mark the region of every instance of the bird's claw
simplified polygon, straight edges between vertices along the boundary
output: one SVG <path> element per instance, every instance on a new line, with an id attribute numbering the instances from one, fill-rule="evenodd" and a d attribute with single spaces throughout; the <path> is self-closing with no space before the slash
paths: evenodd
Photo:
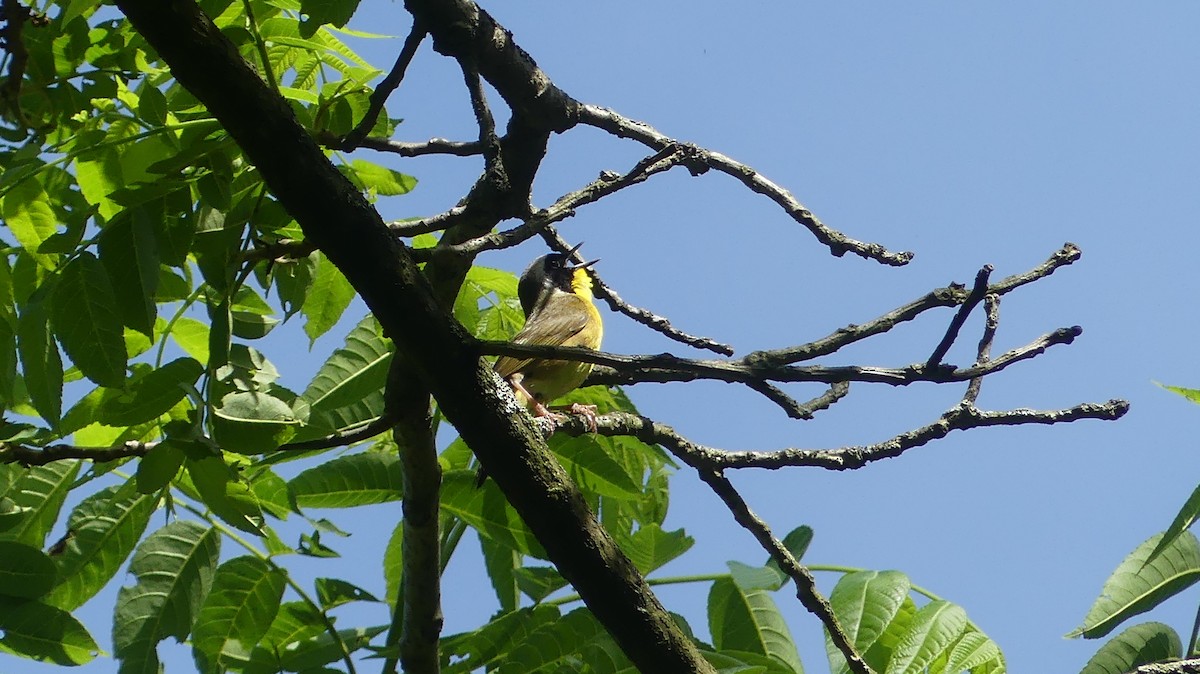
<path id="1" fill-rule="evenodd" d="M 597 406 L 577 403 L 572 403 L 569 408 L 570 413 L 576 415 L 581 415 L 585 417 L 587 422 L 588 430 L 594 434 L 597 430 Z"/>

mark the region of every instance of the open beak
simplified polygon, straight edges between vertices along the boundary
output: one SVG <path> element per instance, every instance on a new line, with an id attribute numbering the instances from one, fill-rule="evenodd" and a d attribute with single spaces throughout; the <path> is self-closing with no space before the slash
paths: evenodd
<path id="1" fill-rule="evenodd" d="M 574 266 L 573 269 L 580 269 L 589 267 L 600 261 L 599 259 L 594 259 Z M 567 259 L 570 260 L 574 255 L 582 246 L 583 242 L 580 243 L 571 248 L 566 254 Z"/>

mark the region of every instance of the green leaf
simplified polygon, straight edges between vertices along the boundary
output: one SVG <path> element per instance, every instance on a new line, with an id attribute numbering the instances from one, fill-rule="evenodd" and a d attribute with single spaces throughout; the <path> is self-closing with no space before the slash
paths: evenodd
<path id="1" fill-rule="evenodd" d="M 802 559 L 812 541 L 813 535 L 813 529 L 806 525 L 801 525 L 789 532 L 782 541 L 784 547 L 788 549 L 797 561 Z M 766 566 L 775 570 L 784 575 L 784 581 L 786 584 L 787 577 L 777 561 L 772 557 L 768 556 Z"/>
<path id="2" fill-rule="evenodd" d="M 185 456 L 184 450 L 169 439 L 150 449 L 139 461 L 136 474 L 136 480 L 137 490 L 143 494 L 154 494 L 168 484 L 175 478 L 183 464 Z"/>
<path id="3" fill-rule="evenodd" d="M 308 16 L 301 24 L 302 34 L 309 36 L 314 34 L 322 24 L 331 24 L 339 28 L 344 27 L 358 7 L 359 0 L 301 0 L 301 12 Z"/>
<path id="4" fill-rule="evenodd" d="M 389 341 L 382 337 L 380 328 L 373 316 L 367 315 L 347 336 L 344 346 L 336 350 L 322 366 L 301 396 L 308 402 L 313 413 L 325 413 L 358 403 L 365 398 L 376 396 L 381 397 L 392 355 Z"/>
<path id="5" fill-rule="evenodd" d="M 924 672 L 937 658 L 945 656 L 967 628 L 968 622 L 965 611 L 961 607 L 946 601 L 938 600 L 921 607 L 908 630 L 896 647 L 887 669 L 888 674 L 916 674 Z"/>
<path id="6" fill-rule="evenodd" d="M 300 507 L 326 508 L 352 507 L 398 500 L 403 496 L 403 482 L 402 467 L 399 457 L 381 452 L 365 452 L 340 457 L 303 471 L 289 482 L 289 490 Z"/>
<path id="7" fill-rule="evenodd" d="M 666 533 L 657 523 L 642 526 L 626 540 L 622 541 L 622 548 L 644 576 L 683 554 L 693 546 L 695 541 L 681 529 Z"/>
<path id="8" fill-rule="evenodd" d="M 54 562 L 41 550 L 26 544 L 9 541 L 0 540 L 0 594 L 9 598 L 35 599 L 47 593 L 54 584 L 56 577 L 56 568 Z"/>
<path id="9" fill-rule="evenodd" d="M 403 521 L 401 518 L 395 525 L 387 543 L 383 558 L 383 572 L 385 583 L 385 599 L 389 605 L 394 606 L 397 602 L 400 594 L 403 572 Z"/>
<path id="10" fill-rule="evenodd" d="M 1134 670 L 1143 665 L 1182 657 L 1183 650 L 1180 637 L 1170 626 L 1157 622 L 1148 622 L 1129 627 L 1105 643 L 1088 662 L 1080 674 L 1123 674 Z"/>
<path id="11" fill-rule="evenodd" d="M 480 535 L 479 540 L 488 577 L 497 597 L 502 612 L 514 611 L 519 607 L 521 587 L 517 575 L 522 560 L 520 555 L 512 548 Z M 529 594 L 535 601 L 539 601 L 550 592 L 536 596 Z"/>
<path id="12" fill-rule="evenodd" d="M 318 259 L 312 283 L 300 311 L 307 319 L 303 329 L 310 341 L 310 345 L 329 330 L 337 323 L 355 295 L 354 289 L 345 277 L 328 258 L 322 255 Z"/>
<path id="13" fill-rule="evenodd" d="M 97 420 L 104 424 L 114 426 L 129 426 L 156 419 L 167 412 L 186 396 L 188 389 L 204 372 L 204 367 L 194 359 L 185 357 L 170 362 L 130 382 L 123 393 L 105 398 L 98 411 Z"/>
<path id="14" fill-rule="evenodd" d="M 1161 387 L 1167 390 L 1175 393 L 1185 398 L 1194 403 L 1200 404 L 1200 390 L 1163 384 L 1157 384 Z"/>
<path id="15" fill-rule="evenodd" d="M 136 213 L 111 222 L 100 234 L 98 246 L 99 258 L 107 274 L 118 302 L 115 306 L 123 324 L 152 338 L 156 312 L 155 298 L 159 279 L 159 259 L 153 228 L 144 216 L 139 217 Z"/>
<path id="16" fill-rule="evenodd" d="M 62 415 L 63 366 L 58 349 L 51 332 L 45 306 L 42 302 L 34 302 L 26 305 L 20 316 L 17 331 L 17 345 L 26 388 L 32 404 L 40 415 L 53 426 L 57 425 Z"/>
<path id="17" fill-rule="evenodd" d="M 587 609 L 581 608 L 570 612 L 558 620 L 542 624 L 534 629 L 499 663 L 498 674 L 522 674 L 533 671 L 576 671 L 577 664 L 598 662 L 598 654 L 607 652 L 605 641 L 611 643 L 609 635 Z M 607 669 L 612 671 L 611 663 Z"/>
<path id="18" fill-rule="evenodd" d="M 122 326 L 116 312 L 116 301 L 111 284 L 99 261 L 90 252 L 84 252 L 66 265 L 61 274 L 61 279 L 51 296 L 49 311 L 54 331 L 69 357 L 89 379 L 102 386 L 120 387 L 125 379 L 126 357 Z"/>
<path id="19" fill-rule="evenodd" d="M 1002 672 L 1006 670 L 1006 666 L 1003 655 L 998 645 L 983 633 L 969 625 L 967 629 L 951 649 L 943 669 L 947 672 L 975 671 L 986 672 Z"/>
<path id="20" fill-rule="evenodd" d="M 72 512 L 68 520 L 68 530 L 72 534 L 62 553 L 54 557 L 58 570 L 58 584 L 46 599 L 46 603 L 68 610 L 74 610 L 101 590 L 118 571 L 144 532 L 158 499 L 139 494 L 128 481 L 124 486 L 102 490 L 83 500 Z"/>
<path id="21" fill-rule="evenodd" d="M 250 489 L 225 462 L 223 458 L 218 456 L 208 456 L 200 459 L 186 459 L 185 464 L 191 481 L 210 510 L 224 521 L 241 530 L 258 535 L 262 535 L 263 517 L 258 500 Z"/>
<path id="22" fill-rule="evenodd" d="M 187 637 L 198 614 L 203 597 L 208 593 L 219 554 L 219 535 L 215 529 L 190 521 L 175 521 L 149 535 L 136 550 L 129 569 L 137 581 L 134 586 L 121 588 L 118 594 L 113 624 L 113 640 L 115 655 L 120 662 L 120 672 L 157 672 L 159 665 L 156 649 L 157 643 L 171 635 L 181 642 Z"/>
<path id="23" fill-rule="evenodd" d="M 45 538 L 55 522 L 72 483 L 78 473 L 81 461 L 71 460 L 57 462 L 18 471 L 19 477 L 9 484 L 7 489 L 0 491 L 0 497 L 8 497 L 17 508 L 25 509 L 21 522 L 5 531 L 3 539 L 25 543 L 37 547 L 44 547 Z"/>
<path id="24" fill-rule="evenodd" d="M 285 602 L 280 606 L 273 621 L 257 647 L 253 649 L 245 672 L 250 673 L 284 671 L 276 655 L 284 652 L 290 645 L 304 641 L 321 634 L 325 628 L 321 615 L 305 602 Z"/>
<path id="25" fill-rule="evenodd" d="M 391 196 L 407 194 L 414 188 L 417 182 L 416 178 L 398 172 L 377 164 L 361 159 L 353 159 L 350 164 L 349 170 L 344 171 L 355 185 L 361 189 L 373 191 L 377 194 L 385 196 Z"/>
<path id="26" fill-rule="evenodd" d="M 146 83 L 141 87 L 137 109 L 140 117 L 151 125 L 160 126 L 167 122 L 168 104 L 164 95 L 158 88 Z"/>
<path id="27" fill-rule="evenodd" d="M 214 410 L 213 423 L 213 438 L 225 450 L 249 454 L 261 453 L 274 450 L 292 438 L 299 424 L 291 408 L 283 401 L 269 394 L 253 391 L 234 392 L 223 397 L 219 406 Z"/>
<path id="28" fill-rule="evenodd" d="M 57 232 L 58 222 L 48 196 L 41 183 L 36 177 L 29 177 L 12 185 L 4 196 L 0 207 L 0 211 L 7 226 L 17 240 L 39 265 L 51 270 L 55 269 L 57 256 L 39 253 L 39 246 Z"/>
<path id="29" fill-rule="evenodd" d="M 314 580 L 318 602 L 324 610 L 328 610 L 354 601 L 379 602 L 377 598 L 365 590 L 353 584 L 343 580 L 332 578 L 318 578 Z"/>
<path id="30" fill-rule="evenodd" d="M 513 509 L 493 481 L 489 481 L 480 487 L 476 487 L 474 471 L 466 470 L 446 471 L 443 477 L 441 508 L 446 512 L 461 519 L 474 528 L 482 535 L 522 553 L 546 560 L 546 555 L 540 544 Z"/>
<path id="31" fill-rule="evenodd" d="M 1164 534 L 1157 534 L 1141 544 L 1121 563 L 1105 583 L 1099 596 L 1085 617 L 1082 625 L 1066 636 L 1073 637 L 1098 638 L 1111 632 L 1117 625 L 1131 617 L 1149 610 L 1168 598 L 1177 595 L 1200 579 L 1200 544 L 1191 532 L 1183 532 L 1151 562 L 1149 558 Z"/>
<path id="32" fill-rule="evenodd" d="M 464 658 L 444 671 L 457 673 L 477 670 L 488 664 L 500 659 L 507 660 L 509 652 L 518 644 L 524 642 L 528 635 L 534 631 L 558 621 L 561 615 L 557 608 L 544 604 L 519 609 L 513 612 L 501 614 L 480 628 L 472 632 L 447 636 L 442 639 L 440 645 L 445 656 Z"/>
<path id="33" fill-rule="evenodd" d="M 262 668 L 254 667 L 246 670 L 253 673 L 282 671 L 297 672 L 322 672 L 319 667 L 343 659 L 342 645 L 352 653 L 368 645 L 373 638 L 386 630 L 386 626 L 337 630 L 340 643 L 335 642 L 329 634 L 323 632 L 312 637 L 288 642 L 276 655 L 261 652 L 261 648 L 255 648 L 252 654 L 252 660 L 271 663 Z"/>
<path id="34" fill-rule="evenodd" d="M 238 662 L 244 662 L 275 619 L 286 583 L 286 577 L 283 571 L 256 557 L 243 556 L 226 561 L 216 569 L 211 589 L 200 608 L 195 624 L 192 641 L 194 658 L 200 672 L 218 672 Z"/>
<path id="35" fill-rule="evenodd" d="M 844 575 L 835 586 L 829 597 L 829 602 L 844 632 L 859 654 L 866 655 L 896 619 L 908 597 L 911 586 L 908 576 L 898 571 L 861 571 Z M 826 640 L 831 672 L 848 671 L 845 659 L 829 640 L 827 633 Z M 881 671 L 888 660 L 881 662 L 869 662 L 873 668 Z"/>
<path id="36" fill-rule="evenodd" d="M 172 326 L 171 335 L 177 344 L 189 355 L 201 363 L 209 363 L 209 329 L 208 325 L 200 321 L 187 317 L 180 317 Z"/>
<path id="37" fill-rule="evenodd" d="M 780 571 L 768 566 L 759 567 L 747 565 L 736 561 L 726 561 L 727 566 L 730 570 L 730 574 L 735 583 L 740 587 L 747 590 L 759 589 L 773 591 L 780 589 L 788 578 Z"/>
<path id="38" fill-rule="evenodd" d="M 1147 563 L 1153 560 L 1165 549 L 1175 542 L 1180 534 L 1191 527 L 1200 516 L 1200 485 L 1197 486 L 1180 510 L 1147 559 Z"/>
<path id="39" fill-rule="evenodd" d="M 761 590 L 743 590 L 730 579 L 723 578 L 714 582 L 708 597 L 708 618 L 714 646 L 719 650 L 744 651 L 768 656 L 796 672 L 803 672 L 798 652 L 782 615 L 768 592 Z"/>
<path id="40" fill-rule="evenodd" d="M 0 651 L 47 663 L 63 666 L 76 666 L 91 662 L 99 653 L 99 647 L 84 627 L 69 612 L 35 601 L 25 601 L 0 598 Z"/>
<path id="41" fill-rule="evenodd" d="M 549 446 L 564 468 L 584 491 L 619 498 L 634 498 L 641 495 L 640 487 L 616 460 L 607 452 L 603 443 L 593 435 L 582 435 L 574 437 L 558 435 L 552 437 Z"/>
<path id="42" fill-rule="evenodd" d="M 566 586 L 567 582 L 555 568 L 539 566 L 528 566 L 515 568 L 513 576 L 519 589 L 535 602 L 540 602 L 554 592 Z"/>

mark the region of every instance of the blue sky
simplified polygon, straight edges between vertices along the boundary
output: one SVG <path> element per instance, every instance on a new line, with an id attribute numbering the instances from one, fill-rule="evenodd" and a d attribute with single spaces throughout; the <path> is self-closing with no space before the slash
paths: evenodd
<path id="1" fill-rule="evenodd" d="M 1003 299 L 997 352 L 1022 345 L 1060 326 L 1083 325 L 1082 338 L 988 379 L 978 402 L 984 409 L 1049 408 L 1120 397 L 1134 405 L 1123 421 L 965 432 L 855 472 L 743 471 L 733 477 L 752 506 L 780 534 L 805 523 L 817 531 L 806 562 L 905 571 L 913 581 L 965 607 L 972 620 L 1004 648 L 1011 671 L 1078 671 L 1100 644 L 1062 639 L 1082 618 L 1110 572 L 1138 543 L 1165 527 L 1197 482 L 1194 435 L 1200 409 L 1154 386 L 1153 381 L 1200 387 L 1194 351 L 1196 284 L 1191 270 L 1200 241 L 1193 219 L 1200 210 L 1200 84 L 1199 7 L 1193 3 L 750 3 L 740 6 L 699 0 L 689 3 L 498 2 L 487 7 L 565 91 L 747 163 L 790 190 L 825 222 L 850 236 L 917 253 L 908 268 L 888 268 L 850 256 L 835 258 L 774 206 L 723 175 L 690 178 L 681 168 L 582 211 L 559 230 L 603 262 L 596 269 L 629 301 L 666 315 L 681 328 L 732 343 L 739 353 L 803 342 L 875 316 L 950 281 L 968 282 L 985 262 L 1001 277 L 1036 266 L 1068 240 L 1083 248 L 1080 262 Z M 642 385 L 630 391 L 643 412 L 701 443 L 730 449 L 817 448 L 876 442 L 933 420 L 963 394 L 960 386 L 856 387 L 848 398 L 811 422 L 794 422 L 756 396 L 726 385 Z M 458 68 L 425 44 L 388 107 L 402 140 L 469 139 L 476 133 Z M 674 479 L 669 527 L 684 527 L 698 540 L 694 549 L 659 575 L 720 572 L 729 558 L 759 564 L 765 555 L 699 481 L 685 469 Z M 623 172 L 642 156 L 642 148 L 587 128 L 554 138 L 534 195 L 540 207 L 609 169 Z M 431 215 L 454 205 L 482 168 L 479 158 L 385 160 L 421 180 L 415 192 L 380 204 L 386 219 Z M 951 317 L 945 310 L 824 361 L 899 366 L 926 359 Z M 444 606 L 448 634 L 478 625 L 494 609 L 475 545 L 466 542 L 450 570 Z M 336 544 L 345 556 L 312 573 L 352 577 L 382 594 L 379 552 L 390 528 L 369 530 L 344 513 L 328 513 L 356 534 Z M 409 25 L 400 3 L 365 0 L 352 27 L 401 37 L 354 44 L 377 65 L 389 66 Z M 300 388 L 341 337 L 330 333 L 309 353 L 304 338 L 277 339 L 266 353 L 277 363 L 299 364 L 289 384 Z M 608 315 L 605 350 L 633 353 L 689 352 L 619 316 Z M 818 625 L 787 592 L 778 595 L 809 672 L 827 671 Z M 703 630 L 706 588 L 692 586 L 661 591 L 663 602 Z M 1198 596 L 1194 588 L 1152 615 L 1186 635 Z M 117 581 L 82 613 L 98 637 L 105 636 Z M 542 251 L 532 242 L 480 261 L 516 272 Z M 184 651 L 166 648 L 169 673 L 190 667 Z M 972 349 L 982 322 L 974 316 L 962 342 Z M 49 671 L 5 658 L 4 671 Z M 817 576 L 826 593 L 838 576 L 823 572 Z M 104 660 L 80 671 L 105 672 L 114 664 Z M 952 363 L 972 357 L 965 347 L 951 352 Z M 369 520 L 399 517 L 398 505 Z"/>

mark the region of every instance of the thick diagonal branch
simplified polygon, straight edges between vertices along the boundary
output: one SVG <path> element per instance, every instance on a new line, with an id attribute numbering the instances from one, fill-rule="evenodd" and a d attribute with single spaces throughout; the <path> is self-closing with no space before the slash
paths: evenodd
<path id="1" fill-rule="evenodd" d="M 237 142 L 287 211 L 297 220 L 306 235 L 346 275 L 428 390 L 540 541 L 551 559 L 634 663 L 643 671 L 668 672 L 712 671 L 655 598 L 643 578 L 590 513 L 585 500 L 547 450 L 539 432 L 517 408 L 505 385 L 482 360 L 459 324 L 450 318 L 406 248 L 399 243 L 360 192 L 329 162 L 318 145 L 296 119 L 288 103 L 268 89 L 235 48 L 191 0 L 118 0 L 118 6 L 170 67 L 177 80 L 201 101 Z M 470 21 L 478 17 L 452 15 L 454 11 L 470 9 L 460 2 L 429 2 L 433 17 L 419 16 L 445 48 L 445 36 L 438 37 L 441 23 Z M 480 66 L 485 75 L 496 63 Z"/>

